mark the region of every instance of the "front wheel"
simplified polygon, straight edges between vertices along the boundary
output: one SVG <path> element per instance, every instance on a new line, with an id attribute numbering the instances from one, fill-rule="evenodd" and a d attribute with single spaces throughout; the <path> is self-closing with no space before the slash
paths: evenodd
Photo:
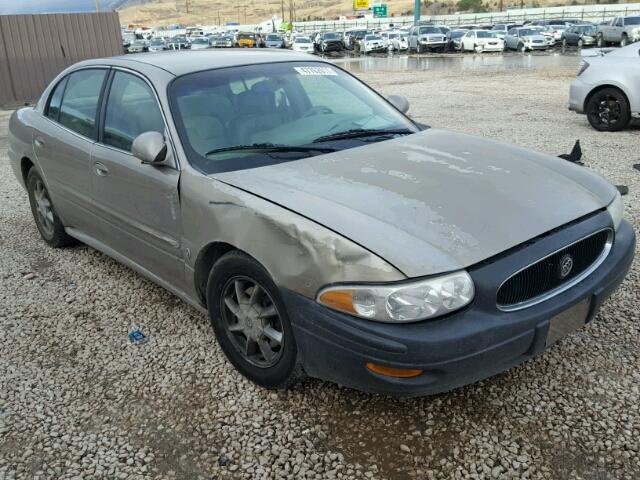
<path id="1" fill-rule="evenodd" d="M 592 95 L 587 103 L 586 110 L 588 120 L 592 127 L 599 131 L 608 131 L 610 132 L 622 130 L 629 124 L 630 118 L 630 109 L 628 101 L 622 92 L 615 88 L 605 88 Z"/>
<path id="2" fill-rule="evenodd" d="M 583 46 L 583 40 L 581 39 L 579 39 L 577 43 L 577 46 L 580 50 Z"/>
<path id="3" fill-rule="evenodd" d="M 233 251 L 226 254 L 216 262 L 210 273 L 207 286 L 207 304 L 210 318 L 217 340 L 228 359 L 242 375 L 257 384 L 270 389 L 290 387 L 304 376 L 298 355 L 296 343 L 288 316 L 278 288 L 265 269 L 251 257 L 239 251 Z"/>
<path id="4" fill-rule="evenodd" d="M 605 43 L 601 34 L 598 34 L 596 40 L 596 46 L 599 48 L 603 48 L 605 45 Z"/>
<path id="5" fill-rule="evenodd" d="M 55 248 L 58 248 L 72 245 L 77 242 L 67 234 L 55 210 L 46 186 L 40 174 L 39 174 L 33 166 L 28 172 L 26 181 L 28 196 L 32 213 L 39 232 L 46 243 Z"/>
<path id="6" fill-rule="evenodd" d="M 621 38 L 620 45 L 620 47 L 625 47 L 628 43 L 628 38 L 626 34 L 623 34 Z"/>
<path id="7" fill-rule="evenodd" d="M 420 43 L 418 42 L 416 45 L 416 53 L 422 53 L 422 47 Z"/>

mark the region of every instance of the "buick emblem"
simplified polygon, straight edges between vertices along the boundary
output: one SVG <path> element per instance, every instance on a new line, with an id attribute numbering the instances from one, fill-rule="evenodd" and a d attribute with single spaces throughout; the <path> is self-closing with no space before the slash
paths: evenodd
<path id="1" fill-rule="evenodd" d="M 560 279 L 563 279 L 567 277 L 573 269 L 574 261 L 570 254 L 566 254 L 561 257 L 559 264 L 559 269 L 558 274 Z"/>

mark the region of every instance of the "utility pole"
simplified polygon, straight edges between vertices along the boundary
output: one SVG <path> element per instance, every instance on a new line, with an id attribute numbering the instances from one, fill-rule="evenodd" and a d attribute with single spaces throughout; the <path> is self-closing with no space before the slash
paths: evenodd
<path id="1" fill-rule="evenodd" d="M 284 0 L 281 0 L 281 21 L 285 22 L 284 21 Z"/>
<path id="2" fill-rule="evenodd" d="M 421 5 L 421 0 L 415 0 L 414 7 L 414 24 L 416 25 L 419 23 L 421 15 L 420 13 Z"/>
<path id="3" fill-rule="evenodd" d="M 95 2 L 96 6 L 96 13 L 99 13 L 100 11 L 100 0 L 96 0 Z"/>
<path id="4" fill-rule="evenodd" d="M 189 14 L 190 0 L 185 0 L 185 5 L 186 13 Z"/>

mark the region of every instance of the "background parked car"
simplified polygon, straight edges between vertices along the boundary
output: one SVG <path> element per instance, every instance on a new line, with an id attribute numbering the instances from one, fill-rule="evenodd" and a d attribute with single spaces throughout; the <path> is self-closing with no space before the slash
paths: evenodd
<path id="1" fill-rule="evenodd" d="M 597 28 L 595 25 L 589 24 L 584 25 L 575 25 L 563 31 L 561 42 L 563 46 L 574 45 L 579 47 L 595 45 L 596 40 Z"/>
<path id="2" fill-rule="evenodd" d="M 244 32 L 239 32 L 237 35 L 237 43 L 238 47 L 245 48 L 256 48 L 257 44 L 256 35 L 252 33 Z"/>
<path id="3" fill-rule="evenodd" d="M 343 45 L 342 35 L 336 32 L 325 32 L 320 35 L 319 43 L 318 48 L 320 52 L 339 51 L 343 49 L 344 43 Z"/>
<path id="4" fill-rule="evenodd" d="M 385 41 L 382 36 L 375 34 L 367 34 L 360 42 L 360 51 L 366 54 L 368 53 L 379 52 L 387 50 L 387 45 Z"/>
<path id="5" fill-rule="evenodd" d="M 207 49 L 211 47 L 210 41 L 209 38 L 202 36 L 202 37 L 191 38 L 191 49 L 194 50 L 198 50 Z"/>
<path id="6" fill-rule="evenodd" d="M 212 39 L 211 44 L 212 42 L 212 47 L 219 48 L 230 48 L 234 46 L 233 40 L 232 36 L 227 35 L 225 36 L 219 36 Z"/>
<path id="7" fill-rule="evenodd" d="M 578 113 L 586 114 L 589 122 L 594 129 L 602 131 L 618 131 L 627 127 L 632 117 L 640 118 L 640 44 L 632 44 L 604 55 L 583 59 L 577 77 L 570 86 L 570 94 L 569 109 Z"/>
<path id="8" fill-rule="evenodd" d="M 346 31 L 343 40 L 345 48 L 351 50 L 355 49 L 358 42 L 369 32 L 365 29 L 352 29 Z"/>
<path id="9" fill-rule="evenodd" d="M 311 40 L 309 37 L 297 35 L 293 37 L 293 40 L 291 48 L 294 51 L 306 52 L 313 53 L 314 48 Z"/>
<path id="10" fill-rule="evenodd" d="M 140 53 L 148 51 L 148 46 L 146 41 L 142 40 L 134 40 L 127 48 L 127 52 L 130 53 Z"/>
<path id="11" fill-rule="evenodd" d="M 546 50 L 548 46 L 546 38 L 536 30 L 526 27 L 520 27 L 518 28 L 514 28 L 509 31 L 505 37 L 505 49 L 509 49 L 521 51 L 536 50 Z"/>
<path id="12" fill-rule="evenodd" d="M 597 31 L 597 38 L 596 42 L 598 47 L 604 47 L 611 43 L 619 44 L 623 47 L 630 43 L 640 40 L 640 16 L 629 16 L 625 17 L 618 17 L 612 20 L 610 24 L 598 26 Z"/>
<path id="13" fill-rule="evenodd" d="M 269 33 L 271 34 L 267 34 L 264 40 L 266 49 L 267 48 L 284 48 L 284 42 L 283 37 L 276 33 Z"/>
<path id="14" fill-rule="evenodd" d="M 399 51 L 404 51 L 408 49 L 408 31 L 398 30 L 398 36 L 392 39 L 392 45 L 394 50 Z"/>
<path id="15" fill-rule="evenodd" d="M 546 40 L 549 47 L 554 46 L 557 42 L 553 27 L 547 26 L 532 26 L 530 27 L 526 27 L 536 31 L 543 36 L 544 36 Z"/>
<path id="16" fill-rule="evenodd" d="M 515 28 L 519 25 L 513 24 L 497 24 L 492 27 L 492 31 L 498 32 L 497 33 L 498 37 L 502 39 L 504 39 L 505 36 L 510 29 Z"/>
<path id="17" fill-rule="evenodd" d="M 457 51 L 461 49 L 461 41 L 462 37 L 466 34 L 468 30 L 464 29 L 457 29 L 449 32 L 448 37 L 447 50 L 452 51 Z"/>
<path id="18" fill-rule="evenodd" d="M 416 26 L 411 29 L 408 37 L 409 49 L 419 53 L 430 50 L 444 50 L 447 43 L 447 37 L 439 27 L 433 26 Z"/>
<path id="19" fill-rule="evenodd" d="M 156 38 L 149 41 L 148 50 L 150 52 L 158 52 L 163 51 L 167 49 L 167 46 L 165 40 L 161 38 Z"/>
<path id="20" fill-rule="evenodd" d="M 191 45 L 189 41 L 186 36 L 173 36 L 167 44 L 168 49 L 178 50 L 185 49 L 190 49 Z"/>
<path id="21" fill-rule="evenodd" d="M 473 51 L 479 53 L 485 51 L 504 51 L 504 41 L 487 30 L 470 30 L 463 35 L 460 40 L 461 48 L 462 51 Z"/>

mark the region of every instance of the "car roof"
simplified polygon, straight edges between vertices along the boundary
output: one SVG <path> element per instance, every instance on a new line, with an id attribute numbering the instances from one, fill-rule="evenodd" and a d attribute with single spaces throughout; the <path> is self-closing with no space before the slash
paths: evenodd
<path id="1" fill-rule="evenodd" d="M 126 66 L 139 70 L 150 67 L 155 67 L 177 76 L 198 71 L 254 64 L 263 64 L 276 62 L 297 61 L 323 61 L 319 59 L 310 59 L 308 54 L 286 51 L 276 51 L 264 49 L 257 50 L 239 50 L 235 49 L 231 51 L 210 51 L 206 50 L 186 51 L 170 51 L 151 54 L 136 54 L 89 60 L 77 64 L 77 66 L 103 65 Z"/>

